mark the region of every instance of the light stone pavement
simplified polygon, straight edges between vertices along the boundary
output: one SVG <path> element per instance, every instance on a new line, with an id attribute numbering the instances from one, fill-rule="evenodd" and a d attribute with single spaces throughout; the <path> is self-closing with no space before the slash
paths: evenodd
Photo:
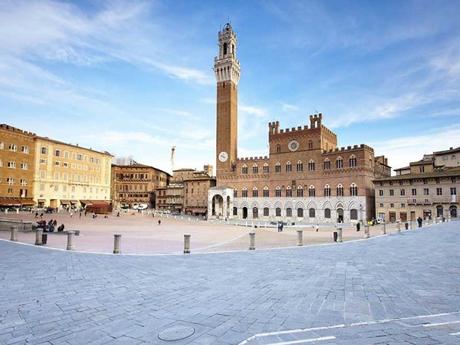
<path id="1" fill-rule="evenodd" d="M 261 250 L 229 253 L 164 256 L 130 256 L 75 253 L 0 241 L 0 344 L 279 344 L 347 344 L 351 345 L 388 344 L 460 344 L 460 222 L 451 222 L 421 229 L 347 243 L 274 250 Z M 175 333 L 170 330 L 194 334 L 182 340 L 167 342 L 159 339 L 159 334 Z"/>

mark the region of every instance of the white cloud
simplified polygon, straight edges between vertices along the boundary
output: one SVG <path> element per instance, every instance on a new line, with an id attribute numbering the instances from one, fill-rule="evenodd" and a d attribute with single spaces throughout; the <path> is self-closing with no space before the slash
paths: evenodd
<path id="1" fill-rule="evenodd" d="M 286 112 L 291 112 L 300 110 L 298 106 L 286 103 L 282 103 L 282 110 Z"/>
<path id="2" fill-rule="evenodd" d="M 389 159 L 389 165 L 394 168 L 398 168 L 409 164 L 409 162 L 418 160 L 422 158 L 424 154 L 429 154 L 435 151 L 445 150 L 452 146 L 460 146 L 460 125 L 454 126 L 437 128 L 420 135 L 411 134 L 403 137 L 369 143 L 378 155 L 383 154 Z"/>
<path id="3" fill-rule="evenodd" d="M 238 106 L 239 111 L 246 114 L 253 115 L 257 117 L 265 117 L 267 116 L 267 112 L 262 108 L 254 106 L 246 105 L 243 104 Z"/>

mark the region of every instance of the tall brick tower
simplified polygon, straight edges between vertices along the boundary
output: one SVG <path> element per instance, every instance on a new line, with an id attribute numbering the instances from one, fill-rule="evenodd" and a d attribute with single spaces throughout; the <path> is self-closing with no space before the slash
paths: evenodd
<path id="1" fill-rule="evenodd" d="M 214 70 L 217 82 L 216 133 L 216 171 L 217 179 L 223 173 L 230 171 L 237 158 L 237 96 L 238 84 L 240 76 L 240 64 L 236 57 L 236 52 L 237 36 L 228 22 L 218 34 L 219 50 L 219 54 L 215 59 Z"/>

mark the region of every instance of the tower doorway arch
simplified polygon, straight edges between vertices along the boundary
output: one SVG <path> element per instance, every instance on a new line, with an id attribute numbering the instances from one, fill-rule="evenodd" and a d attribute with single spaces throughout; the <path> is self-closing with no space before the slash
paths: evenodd
<path id="1" fill-rule="evenodd" d="M 223 205 L 223 198 L 221 195 L 217 194 L 213 196 L 212 201 L 212 216 L 219 217 L 223 216 L 224 212 Z"/>

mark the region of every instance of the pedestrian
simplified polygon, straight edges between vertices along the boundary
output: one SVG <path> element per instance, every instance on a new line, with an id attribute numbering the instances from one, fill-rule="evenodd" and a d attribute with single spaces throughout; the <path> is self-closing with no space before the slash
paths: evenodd
<path id="1" fill-rule="evenodd" d="M 70 212 L 70 216 L 72 219 L 73 215 L 73 212 Z"/>
<path id="2" fill-rule="evenodd" d="M 161 225 L 161 220 L 159 219 L 158 221 L 158 225 Z"/>
<path id="3" fill-rule="evenodd" d="M 319 230 L 319 226 L 317 224 L 315 227 L 316 232 L 320 231 Z"/>
<path id="4" fill-rule="evenodd" d="M 35 212 L 35 219 L 38 218 L 38 212 Z"/>
<path id="5" fill-rule="evenodd" d="M 360 230 L 360 222 L 357 222 L 356 225 L 356 231 L 359 232 Z"/>
<path id="6" fill-rule="evenodd" d="M 80 210 L 79 215 L 80 220 L 81 219 L 82 213 Z"/>

